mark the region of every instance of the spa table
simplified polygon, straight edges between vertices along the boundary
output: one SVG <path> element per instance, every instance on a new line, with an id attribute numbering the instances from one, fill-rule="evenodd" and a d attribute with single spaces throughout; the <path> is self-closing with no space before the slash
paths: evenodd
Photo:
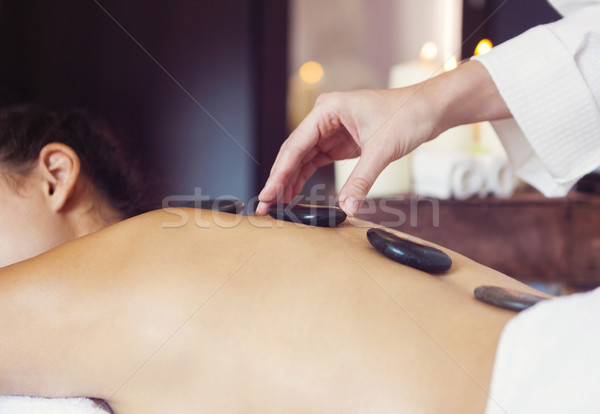
<path id="1" fill-rule="evenodd" d="M 527 191 L 506 199 L 488 198 L 484 199 L 474 198 L 467 200 L 435 200 L 409 195 L 387 200 L 384 207 L 377 198 L 372 209 L 362 208 L 358 217 L 388 226 L 447 247 L 490 267 L 523 281 L 551 283 L 558 282 L 574 287 L 588 288 L 600 285 L 600 196 L 573 192 L 563 198 L 548 199 L 534 191 Z M 436 224 L 435 209 L 439 210 L 439 219 Z"/>

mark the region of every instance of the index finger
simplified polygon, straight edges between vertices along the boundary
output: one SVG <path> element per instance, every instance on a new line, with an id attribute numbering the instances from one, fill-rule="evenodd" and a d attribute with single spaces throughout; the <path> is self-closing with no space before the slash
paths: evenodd
<path id="1" fill-rule="evenodd" d="M 282 145 L 271 170 L 271 173 L 264 187 L 259 196 L 259 200 L 266 203 L 274 201 L 278 194 L 277 189 L 290 185 L 290 178 L 293 174 L 300 166 L 301 161 L 308 152 L 317 145 L 321 135 L 313 109 L 309 114 L 292 133 Z"/>

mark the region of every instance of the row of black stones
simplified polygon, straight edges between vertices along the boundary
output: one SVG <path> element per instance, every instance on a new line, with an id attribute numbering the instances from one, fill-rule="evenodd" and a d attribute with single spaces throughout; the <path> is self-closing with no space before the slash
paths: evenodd
<path id="1" fill-rule="evenodd" d="M 409 240 L 382 228 L 372 228 L 367 231 L 367 237 L 372 246 L 383 255 L 399 263 L 433 274 L 439 274 L 447 272 L 452 266 L 451 258 L 445 253 L 439 249 Z M 269 215 L 275 219 L 313 226 L 326 227 L 335 227 L 345 221 L 346 215 L 340 208 L 329 206 L 321 206 L 298 204 L 277 204 L 270 207 L 268 211 Z M 547 298 L 496 286 L 479 286 L 474 291 L 474 296 L 479 300 L 494 306 L 514 311 L 520 311 L 526 309 Z M 210 209 L 239 214 L 245 206 L 238 200 L 202 200 L 199 205 L 197 201 L 191 207 Z"/>
<path id="2" fill-rule="evenodd" d="M 402 264 L 430 273 L 435 274 L 446 272 L 452 265 L 450 257 L 440 250 L 398 236 L 381 228 L 373 228 L 368 230 L 367 237 L 375 249 L 387 257 Z M 340 208 L 328 206 L 321 206 L 298 204 L 278 204 L 270 207 L 268 211 L 270 216 L 278 220 L 282 220 L 314 226 L 327 227 L 335 227 L 345 221 L 346 215 Z"/>

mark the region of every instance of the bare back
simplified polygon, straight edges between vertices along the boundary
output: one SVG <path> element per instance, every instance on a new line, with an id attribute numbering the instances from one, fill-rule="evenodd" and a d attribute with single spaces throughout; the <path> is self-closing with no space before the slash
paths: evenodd
<path id="1" fill-rule="evenodd" d="M 242 217 L 208 211 L 184 210 L 189 220 L 182 226 L 178 216 L 159 210 L 120 223 L 0 271 L 0 317 L 6 332 L 0 341 L 0 393 L 51 396 L 87 396 L 107 399 L 117 414 L 165 412 L 347 412 L 482 413 L 486 401 L 497 341 L 504 325 L 514 314 L 475 301 L 471 294 L 476 286 L 489 283 L 533 292 L 523 284 L 447 250 L 454 263 L 447 275 L 435 276 L 395 263 L 377 253 L 366 240 L 366 223 L 354 220 L 334 229 L 301 226 L 261 217 Z"/>

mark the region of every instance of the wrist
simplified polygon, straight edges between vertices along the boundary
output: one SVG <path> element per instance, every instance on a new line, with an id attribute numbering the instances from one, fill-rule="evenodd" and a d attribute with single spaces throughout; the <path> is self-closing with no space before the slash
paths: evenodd
<path id="1" fill-rule="evenodd" d="M 454 70 L 435 77 L 423 84 L 426 94 L 431 97 L 435 121 L 435 130 L 432 138 L 453 127 L 460 125 L 484 121 L 502 119 L 511 117 L 511 114 L 486 68 L 480 63 L 476 61 L 467 61 Z"/>

